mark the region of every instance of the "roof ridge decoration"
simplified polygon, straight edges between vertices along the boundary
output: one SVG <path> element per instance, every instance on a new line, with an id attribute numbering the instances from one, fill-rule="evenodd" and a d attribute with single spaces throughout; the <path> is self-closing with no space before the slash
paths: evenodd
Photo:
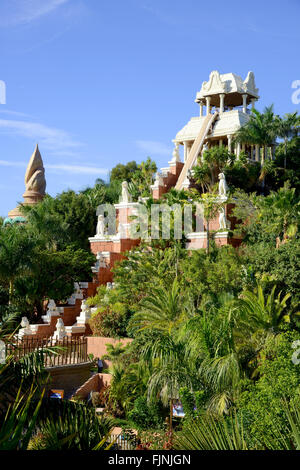
<path id="1" fill-rule="evenodd" d="M 245 80 L 243 80 L 240 76 L 233 73 L 220 74 L 216 69 L 210 73 L 209 80 L 202 83 L 201 90 L 196 94 L 196 98 L 195 102 L 200 103 L 204 99 L 209 96 L 224 94 L 237 93 L 241 94 L 246 93 L 255 97 L 255 98 L 259 98 L 259 91 L 255 83 L 255 77 L 253 72 L 249 71 Z"/>
<path id="2" fill-rule="evenodd" d="M 202 87 L 200 93 L 205 94 L 226 93 L 226 83 L 222 82 L 220 74 L 217 70 L 210 72 L 209 82 L 203 82 Z"/>
<path id="3" fill-rule="evenodd" d="M 249 92 L 251 94 L 258 96 L 259 90 L 256 86 L 255 81 L 255 77 L 253 72 L 251 71 L 249 71 L 247 76 L 243 83 L 243 87 L 245 91 L 245 92 Z"/>

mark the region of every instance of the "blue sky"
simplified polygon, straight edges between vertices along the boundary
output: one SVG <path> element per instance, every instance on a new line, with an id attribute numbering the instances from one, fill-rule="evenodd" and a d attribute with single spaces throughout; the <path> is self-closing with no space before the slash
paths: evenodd
<path id="1" fill-rule="evenodd" d="M 159 167 L 166 166 L 172 151 L 172 140 L 179 129 L 194 115 L 198 115 L 198 107 L 194 102 L 196 92 L 212 70 L 218 70 L 222 73 L 233 72 L 245 78 L 249 69 L 254 71 L 261 98 L 258 108 L 275 102 L 275 111 L 280 114 L 300 109 L 291 100 L 293 81 L 300 80 L 299 53 L 299 24 L 300 0 L 271 0 L 244 2 L 237 0 L 215 0 L 210 2 L 195 0 L 0 0 L 0 79 L 6 83 L 6 104 L 0 104 L 0 215 L 5 215 L 23 198 L 25 169 L 37 141 L 47 170 L 47 190 L 52 196 L 68 188 L 78 190 L 94 183 L 97 177 L 106 178 L 109 170 L 118 163 L 133 160 L 140 162 L 149 155 L 157 161 Z"/>

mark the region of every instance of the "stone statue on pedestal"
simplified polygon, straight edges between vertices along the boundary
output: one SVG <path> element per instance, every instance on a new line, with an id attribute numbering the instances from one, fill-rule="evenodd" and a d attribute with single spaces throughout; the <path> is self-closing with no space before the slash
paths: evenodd
<path id="1" fill-rule="evenodd" d="M 173 151 L 172 158 L 172 162 L 180 162 L 179 143 L 175 143 L 175 147 Z"/>
<path id="2" fill-rule="evenodd" d="M 32 332 L 29 321 L 27 317 L 22 317 L 21 324 L 21 328 L 18 333 L 18 335 L 21 339 L 24 335 L 31 335 L 32 333 Z"/>
<path id="3" fill-rule="evenodd" d="M 164 184 L 163 179 L 161 173 L 157 172 L 156 175 L 154 185 L 157 187 L 163 186 Z"/>
<path id="4" fill-rule="evenodd" d="M 59 341 L 62 340 L 63 340 L 63 338 L 67 336 L 66 331 L 66 329 L 63 321 L 60 317 L 57 321 L 56 325 L 56 329 L 54 333 L 53 338 Z"/>
<path id="5" fill-rule="evenodd" d="M 226 218 L 225 208 L 223 207 L 222 207 L 219 212 L 219 229 L 227 230 L 229 226 L 229 222 Z"/>
<path id="6" fill-rule="evenodd" d="M 122 184 L 122 191 L 121 198 L 121 202 L 125 204 L 132 202 L 132 199 L 128 189 L 128 185 L 127 181 L 124 181 Z"/>
<path id="7" fill-rule="evenodd" d="M 227 195 L 228 187 L 226 181 L 226 179 L 224 173 L 220 173 L 218 177 L 219 177 L 219 196 L 224 197 L 228 196 Z"/>
<path id="8" fill-rule="evenodd" d="M 103 237 L 106 235 L 105 225 L 104 221 L 104 217 L 101 213 L 98 217 L 98 220 L 96 232 L 96 236 Z"/>

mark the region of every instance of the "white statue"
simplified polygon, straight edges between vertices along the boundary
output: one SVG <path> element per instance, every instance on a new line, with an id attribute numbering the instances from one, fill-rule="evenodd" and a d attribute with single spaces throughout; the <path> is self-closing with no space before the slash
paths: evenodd
<path id="1" fill-rule="evenodd" d="M 106 233 L 104 221 L 104 217 L 101 213 L 98 217 L 97 227 L 96 232 L 96 236 L 103 237 L 104 237 Z"/>
<path id="2" fill-rule="evenodd" d="M 56 329 L 54 333 L 53 338 L 57 340 L 62 340 L 66 335 L 67 337 L 66 330 L 63 320 L 61 319 L 63 318 L 59 318 L 57 321 L 56 325 Z"/>
<path id="3" fill-rule="evenodd" d="M 91 316 L 91 309 L 87 304 L 86 300 L 83 300 L 81 305 L 81 309 L 80 316 L 76 318 L 77 324 L 80 325 L 84 325 L 87 323 Z"/>
<path id="4" fill-rule="evenodd" d="M 83 300 L 81 306 L 81 312 L 85 313 L 89 311 L 90 309 L 91 308 L 87 305 L 87 301 L 85 300 Z"/>
<path id="5" fill-rule="evenodd" d="M 225 177 L 224 173 L 221 173 L 218 175 L 219 179 L 219 196 L 226 197 L 227 195 L 228 188 Z"/>
<path id="6" fill-rule="evenodd" d="M 74 293 L 78 295 L 82 294 L 82 291 L 81 290 L 78 282 L 74 282 Z"/>
<path id="7" fill-rule="evenodd" d="M 158 187 L 163 186 L 164 184 L 162 176 L 158 171 L 156 174 L 156 176 L 154 184 L 157 188 Z"/>
<path id="8" fill-rule="evenodd" d="M 128 185 L 127 181 L 124 181 L 122 184 L 122 191 L 121 202 L 126 204 L 132 202 L 132 199 L 128 189 Z"/>
<path id="9" fill-rule="evenodd" d="M 227 230 L 229 225 L 229 223 L 227 219 L 226 218 L 225 209 L 223 206 L 219 211 L 219 229 Z"/>
<path id="10" fill-rule="evenodd" d="M 206 150 L 207 152 L 209 148 L 207 143 L 206 142 L 203 146 L 202 152 L 203 154 Z"/>
<path id="11" fill-rule="evenodd" d="M 29 321 L 27 317 L 22 317 L 21 324 L 21 328 L 18 333 L 18 335 L 21 339 L 24 335 L 31 335 L 32 333 L 32 332 Z"/>
<path id="12" fill-rule="evenodd" d="M 175 143 L 175 147 L 173 151 L 173 152 L 172 156 L 173 154 L 172 162 L 180 162 L 179 143 Z"/>
<path id="13" fill-rule="evenodd" d="M 55 301 L 52 299 L 50 299 L 48 303 L 47 310 L 46 314 L 49 319 L 52 316 L 59 314 Z"/>

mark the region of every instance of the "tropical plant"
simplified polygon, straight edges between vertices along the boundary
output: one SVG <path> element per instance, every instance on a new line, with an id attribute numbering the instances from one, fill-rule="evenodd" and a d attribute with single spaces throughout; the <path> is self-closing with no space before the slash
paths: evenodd
<path id="1" fill-rule="evenodd" d="M 235 141 L 252 145 L 257 144 L 264 148 L 262 163 L 262 165 L 267 158 L 267 154 L 268 148 L 274 145 L 277 133 L 276 124 L 276 118 L 274 114 L 274 105 L 265 108 L 263 113 L 262 113 L 255 109 L 252 110 L 252 114 L 248 122 L 238 130 L 235 137 Z"/>
<path id="2" fill-rule="evenodd" d="M 282 119 L 279 115 L 276 119 L 276 127 L 277 135 L 284 140 L 284 155 L 285 153 L 284 162 L 284 167 L 286 170 L 287 162 L 287 148 L 288 142 L 291 137 L 297 136 L 299 131 L 300 125 L 300 117 L 297 111 L 293 113 L 286 113 Z"/>

